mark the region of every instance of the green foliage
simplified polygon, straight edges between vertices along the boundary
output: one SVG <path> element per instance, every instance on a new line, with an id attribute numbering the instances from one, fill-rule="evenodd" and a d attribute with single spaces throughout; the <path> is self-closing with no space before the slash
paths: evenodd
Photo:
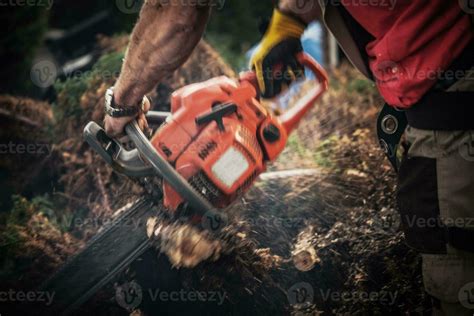
<path id="1" fill-rule="evenodd" d="M 348 82 L 347 89 L 350 92 L 355 92 L 361 94 L 374 94 L 375 86 L 373 82 L 369 80 L 365 79 L 354 79 Z"/>
<path id="2" fill-rule="evenodd" d="M 13 204 L 12 210 L 11 210 L 4 226 L 0 232 L 0 275 L 8 273 L 13 268 L 12 263 L 12 258 L 24 242 L 18 230 L 18 226 L 24 226 L 31 217 L 33 213 L 33 206 L 28 200 L 20 196 L 14 195 L 16 196 L 12 196 Z"/>
<path id="3" fill-rule="evenodd" d="M 235 70 L 239 71 L 240 70 L 245 69 L 249 66 L 246 63 L 245 53 L 238 50 L 232 50 L 231 46 L 233 41 L 227 34 L 219 34 L 215 34 L 209 35 L 205 38 L 219 53 L 225 62 L 231 66 Z"/>
<path id="4" fill-rule="evenodd" d="M 80 117 L 83 113 L 83 112 L 80 106 L 80 98 L 87 89 L 87 83 L 84 79 L 84 77 L 73 77 L 67 79 L 63 82 L 57 81 L 54 86 L 57 92 L 60 97 L 57 103 L 53 105 L 53 110 L 56 121 L 60 121 L 73 117 Z"/>
<path id="5" fill-rule="evenodd" d="M 240 0 L 238 1 L 226 1 L 220 11 L 217 6 L 213 12 L 207 28 L 206 37 L 209 41 L 223 56 L 228 63 L 238 70 L 246 66 L 243 62 L 245 52 L 260 40 L 261 36 L 258 28 L 262 19 L 270 19 L 273 9 L 272 1 L 262 1 Z"/>
<path id="6" fill-rule="evenodd" d="M 67 212 L 62 211 L 64 208 L 63 201 L 56 199 L 53 200 L 47 195 L 43 196 L 38 196 L 33 198 L 31 202 L 35 208 L 37 213 L 40 213 L 47 217 L 50 223 L 61 231 L 64 232 L 69 231 L 71 226 L 74 215 Z"/>
<path id="7" fill-rule="evenodd" d="M 288 139 L 287 145 L 291 150 L 292 151 L 297 153 L 301 158 L 305 158 L 308 154 L 308 151 L 306 147 L 301 140 L 297 133 L 292 133 Z"/>
<path id="8" fill-rule="evenodd" d="M 0 275 L 7 273 L 13 268 L 12 264 L 12 260 L 21 248 L 24 242 L 20 232 L 22 228 L 27 226 L 28 222 L 34 214 L 41 214 L 45 215 L 53 226 L 57 227 L 64 232 L 69 229 L 72 219 L 71 215 L 60 214 L 55 210 L 56 206 L 54 202 L 47 196 L 40 196 L 34 197 L 31 201 L 19 195 L 12 196 L 13 206 L 6 218 L 0 230 Z"/>
<path id="9" fill-rule="evenodd" d="M 15 267 L 15 256 L 20 252 L 25 241 L 21 234 L 21 228 L 26 226 L 33 214 L 44 211 L 53 206 L 46 198 L 41 197 L 37 197 L 30 201 L 23 197 L 18 195 L 12 196 L 13 206 L 6 219 L 6 223 L 4 223 L 0 230 L 0 277 L 3 277 L 12 273 L 17 267 Z"/>
<path id="10" fill-rule="evenodd" d="M 59 98 L 53 108 L 54 114 L 57 121 L 74 118 L 78 119 L 84 114 L 80 104 L 81 97 L 86 91 L 96 85 L 98 82 L 113 81 L 117 78 L 121 68 L 124 56 L 124 52 L 116 52 L 104 55 L 103 55 L 92 68 L 92 70 L 69 77 L 63 81 L 57 81 L 54 86 Z"/>
<path id="11" fill-rule="evenodd" d="M 33 212 L 33 206 L 26 198 L 16 195 L 12 196 L 13 203 L 13 207 L 10 213 L 10 215 L 7 221 L 7 225 L 25 225 L 30 218 Z"/>
<path id="12" fill-rule="evenodd" d="M 14 226 L 6 226 L 0 233 L 0 277 L 3 278 L 10 275 L 15 268 L 14 261 L 13 257 L 14 257 L 17 249 L 19 249 L 21 244 L 23 244 L 23 241 L 17 230 Z"/>
<path id="13" fill-rule="evenodd" d="M 335 161 L 335 151 L 339 143 L 340 139 L 339 137 L 334 135 L 325 139 L 324 141 L 320 142 L 315 150 L 310 150 L 303 142 L 300 138 L 297 133 L 292 133 L 288 139 L 287 145 L 290 150 L 298 155 L 302 159 L 312 160 L 320 167 L 335 170 L 337 165 Z"/>
<path id="14" fill-rule="evenodd" d="M 93 67 L 89 79 L 91 79 L 87 82 L 89 87 L 93 86 L 94 84 L 93 80 L 99 80 L 103 81 L 110 80 L 114 80 L 119 75 L 122 65 L 124 56 L 124 52 L 114 52 L 109 54 L 103 55 L 96 63 Z"/>
<path id="15" fill-rule="evenodd" d="M 337 145 L 338 145 L 339 137 L 333 135 L 333 136 L 329 137 L 320 143 L 317 147 L 313 154 L 313 159 L 319 166 L 324 168 L 331 169 L 335 168 L 336 166 L 334 159 L 334 152 Z"/>

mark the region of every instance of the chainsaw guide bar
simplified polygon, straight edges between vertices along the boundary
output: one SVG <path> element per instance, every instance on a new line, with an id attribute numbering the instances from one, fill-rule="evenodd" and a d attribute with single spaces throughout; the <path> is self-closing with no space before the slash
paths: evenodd
<path id="1" fill-rule="evenodd" d="M 129 266 L 133 261 L 147 250 L 150 246 L 149 240 L 146 234 L 146 224 L 149 217 L 156 216 L 160 211 L 160 205 L 149 199 L 140 199 L 133 204 L 105 227 L 85 246 L 83 250 L 73 257 L 42 286 L 41 290 L 55 293 L 54 304 L 49 312 L 59 313 L 61 315 L 69 314 L 84 303 L 119 273 Z"/>

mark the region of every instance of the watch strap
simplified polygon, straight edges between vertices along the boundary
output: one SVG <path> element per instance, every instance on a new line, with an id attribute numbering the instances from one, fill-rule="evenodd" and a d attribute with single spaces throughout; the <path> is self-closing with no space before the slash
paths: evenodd
<path id="1" fill-rule="evenodd" d="M 121 106 L 116 104 L 114 100 L 114 96 L 113 87 L 107 90 L 105 97 L 105 113 L 110 116 L 115 118 L 126 117 L 130 117 L 138 115 L 142 110 L 142 106 L 137 105 L 133 106 Z"/>

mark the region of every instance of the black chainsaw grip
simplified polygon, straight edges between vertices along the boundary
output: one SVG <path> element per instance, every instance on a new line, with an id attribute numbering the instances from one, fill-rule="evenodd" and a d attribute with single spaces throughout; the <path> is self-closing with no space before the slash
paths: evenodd
<path id="1" fill-rule="evenodd" d="M 104 129 L 94 122 L 89 122 L 84 129 L 83 136 L 84 134 L 84 140 L 105 160 L 108 164 L 112 164 L 115 156 L 120 148 L 120 147 L 115 140 L 111 138 L 105 133 Z"/>

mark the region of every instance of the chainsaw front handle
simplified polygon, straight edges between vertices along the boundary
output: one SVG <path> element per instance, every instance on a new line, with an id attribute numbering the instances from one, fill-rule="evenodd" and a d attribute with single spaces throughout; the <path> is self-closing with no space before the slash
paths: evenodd
<path id="1" fill-rule="evenodd" d="M 299 123 L 311 108 L 313 108 L 316 102 L 329 88 L 329 81 L 327 73 L 319 63 L 306 53 L 301 53 L 297 55 L 298 61 L 315 75 L 318 80 L 319 84 L 312 89 L 291 108 L 278 117 L 289 135 L 299 124 Z"/>
<path id="2" fill-rule="evenodd" d="M 311 71 L 317 79 L 319 84 L 318 84 L 302 98 L 292 107 L 281 115 L 278 117 L 289 135 L 292 131 L 296 128 L 298 124 L 310 109 L 314 106 L 316 101 L 320 98 L 322 94 L 328 90 L 329 84 L 328 74 L 319 63 L 306 53 L 302 52 L 296 56 L 299 63 Z M 256 90 L 259 91 L 258 81 L 255 72 L 251 71 L 240 73 L 240 81 L 246 81 L 253 85 Z"/>

